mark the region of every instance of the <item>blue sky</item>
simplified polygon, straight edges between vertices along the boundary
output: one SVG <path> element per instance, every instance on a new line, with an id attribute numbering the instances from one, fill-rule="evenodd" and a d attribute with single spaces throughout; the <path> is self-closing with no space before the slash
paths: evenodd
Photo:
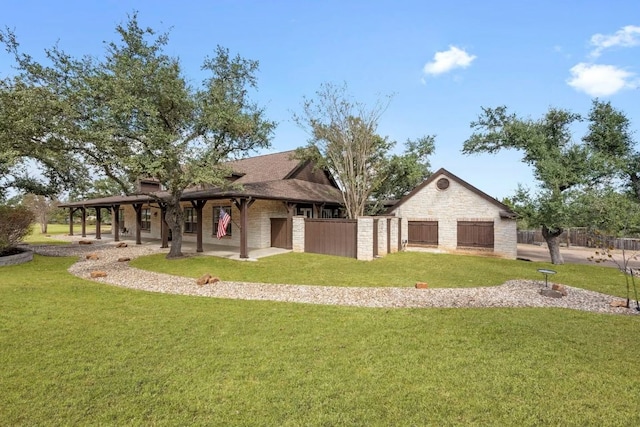
<path id="1" fill-rule="evenodd" d="M 116 40 L 115 25 L 125 22 L 129 13 L 138 10 L 140 24 L 171 33 L 168 53 L 181 59 L 185 74 L 197 85 L 201 79 L 200 64 L 219 44 L 246 58 L 260 61 L 259 90 L 253 97 L 278 124 L 270 151 L 285 151 L 305 144 L 309 136 L 291 121 L 292 112 L 299 112 L 303 96 L 312 97 L 322 82 L 346 83 L 355 99 L 372 105 L 380 96 L 394 95 L 379 124 L 378 133 L 398 142 L 397 151 L 402 151 L 402 142 L 425 135 L 436 134 L 436 154 L 431 158 L 433 170 L 443 167 L 498 199 L 512 194 L 519 183 L 533 188 L 532 174 L 517 152 L 506 152 L 496 155 L 462 156 L 462 144 L 471 134 L 470 124 L 484 107 L 504 105 L 521 117 L 539 118 L 552 106 L 587 115 L 594 97 L 610 101 L 613 106 L 625 112 L 636 130 L 640 128 L 640 4 L 639 0 L 493 1 L 349 1 L 259 1 L 240 0 L 178 1 L 40 1 L 22 0 L 3 5 L 0 24 L 15 30 L 23 50 L 41 60 L 44 49 L 56 43 L 71 55 L 103 55 L 103 41 Z M 0 77 L 12 72 L 9 56 L 0 56 Z M 577 126 L 574 135 L 577 141 L 583 136 L 585 126 Z"/>

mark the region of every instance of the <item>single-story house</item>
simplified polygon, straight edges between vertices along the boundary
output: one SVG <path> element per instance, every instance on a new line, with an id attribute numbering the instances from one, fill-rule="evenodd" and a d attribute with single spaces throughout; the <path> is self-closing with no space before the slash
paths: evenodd
<path id="1" fill-rule="evenodd" d="M 198 252 L 202 250 L 202 243 L 210 243 L 239 247 L 241 258 L 247 258 L 248 248 L 282 247 L 292 249 L 292 217 L 298 215 L 314 218 L 333 218 L 341 216 L 342 194 L 332 176 L 325 170 L 318 168 L 310 161 L 302 161 L 294 157 L 294 150 L 242 159 L 226 163 L 232 172 L 229 182 L 241 185 L 230 189 L 202 186 L 186 189 L 182 197 L 185 219 L 183 229 L 183 240 L 196 242 Z M 161 239 L 163 247 L 168 247 L 169 230 L 163 218 L 163 205 L 150 194 L 162 195 L 164 189 L 151 179 L 139 183 L 139 195 L 117 196 L 67 203 L 60 206 L 69 209 L 71 219 L 76 211 L 81 211 L 83 232 L 85 236 L 86 209 L 95 209 L 97 220 L 96 238 L 100 239 L 101 208 L 112 211 L 112 227 L 115 241 L 124 232 L 135 236 L 138 244 L 142 237 Z M 216 237 L 221 209 L 231 215 L 231 220 L 221 240 Z M 70 220 L 70 233 L 73 234 L 73 221 Z"/>
<path id="2" fill-rule="evenodd" d="M 405 196 L 387 209 L 386 214 L 400 217 L 407 221 L 406 234 L 405 238 L 408 247 L 432 247 L 447 251 L 474 251 L 491 252 L 498 256 L 513 259 L 517 258 L 517 242 L 516 215 L 510 208 L 445 169 L 440 169 Z"/>

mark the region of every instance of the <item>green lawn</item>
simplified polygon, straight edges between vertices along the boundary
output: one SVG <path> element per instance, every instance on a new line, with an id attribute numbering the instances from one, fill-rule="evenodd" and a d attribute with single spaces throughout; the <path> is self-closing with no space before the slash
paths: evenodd
<path id="1" fill-rule="evenodd" d="M 626 296 L 625 278 L 617 269 L 593 265 L 581 265 L 569 264 L 557 266 L 550 264 L 474 256 L 412 252 L 400 252 L 369 262 L 342 257 L 297 253 L 289 253 L 260 259 L 256 262 L 242 262 L 209 256 L 193 256 L 169 261 L 161 254 L 138 258 L 130 263 L 134 267 L 189 277 L 198 277 L 206 273 L 218 276 L 223 280 L 274 283 L 307 284 L 335 286 L 393 286 L 398 287 L 415 286 L 416 281 L 426 282 L 432 287 L 470 287 L 499 285 L 510 279 L 526 279 L 543 280 L 543 276 L 536 270 L 540 268 L 552 268 L 559 273 L 551 278 L 555 282 L 620 296 Z"/>
<path id="2" fill-rule="evenodd" d="M 32 232 L 24 240 L 25 243 L 36 244 L 68 244 L 70 242 L 54 238 L 56 235 L 69 234 L 69 224 L 48 224 L 47 229 L 47 233 L 41 233 L 41 229 L 39 224 L 34 224 L 32 227 Z M 80 224 L 74 224 L 74 234 L 79 236 L 81 233 L 81 228 Z M 95 225 L 87 225 L 86 232 L 90 234 L 95 234 Z M 106 233 L 110 232 L 110 225 L 102 225 L 101 230 L 102 233 Z"/>
<path id="3" fill-rule="evenodd" d="M 36 257 L 32 263 L 0 268 L 0 425 L 328 425 L 636 425 L 640 423 L 640 379 L 637 374 L 640 317 L 604 315 L 559 309 L 370 309 L 176 296 L 122 289 L 75 278 L 65 271 L 76 259 Z"/>

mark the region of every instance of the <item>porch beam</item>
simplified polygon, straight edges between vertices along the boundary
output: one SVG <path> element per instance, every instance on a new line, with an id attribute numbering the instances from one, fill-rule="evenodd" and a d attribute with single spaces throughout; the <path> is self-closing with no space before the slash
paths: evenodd
<path id="1" fill-rule="evenodd" d="M 253 201 L 249 201 L 245 198 L 238 200 L 234 200 L 234 203 L 238 208 L 240 212 L 240 259 L 247 259 L 248 257 L 247 237 L 248 225 L 247 227 L 248 221 L 247 219 L 248 215 L 248 210 L 249 206 L 253 203 Z"/>
<path id="2" fill-rule="evenodd" d="M 195 210 L 196 214 L 196 228 L 197 226 L 196 233 L 196 252 L 203 252 L 203 217 L 202 212 L 207 200 L 197 200 L 193 201 L 190 201 Z"/>
<path id="3" fill-rule="evenodd" d="M 73 236 L 73 215 L 75 211 L 75 209 L 74 208 L 69 208 L 69 236 Z"/>
<path id="4" fill-rule="evenodd" d="M 287 249 L 293 249 L 293 240 L 292 236 L 293 224 L 293 218 L 294 214 L 297 204 L 290 202 L 284 202 L 285 206 L 287 210 L 287 221 L 286 225 L 287 229 Z"/>
<path id="5" fill-rule="evenodd" d="M 86 237 L 86 209 L 87 208 L 84 207 L 80 208 L 81 212 L 81 223 L 82 237 Z"/>
<path id="6" fill-rule="evenodd" d="M 112 210 L 112 233 L 114 240 L 114 242 L 119 242 L 120 240 L 119 231 L 120 233 L 120 229 L 119 210 L 120 206 L 119 204 L 115 204 L 111 206 Z"/>
<path id="7" fill-rule="evenodd" d="M 136 214 L 136 245 L 141 245 L 141 238 L 142 216 L 142 205 L 141 203 L 132 204 Z"/>
<path id="8" fill-rule="evenodd" d="M 100 206 L 95 208 L 96 216 L 96 234 L 95 239 L 100 240 L 101 238 L 101 210 Z"/>

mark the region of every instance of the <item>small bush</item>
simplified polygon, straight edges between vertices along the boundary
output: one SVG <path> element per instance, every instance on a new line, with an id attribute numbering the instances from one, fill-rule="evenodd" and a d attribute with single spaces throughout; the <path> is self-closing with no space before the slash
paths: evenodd
<path id="1" fill-rule="evenodd" d="M 34 221 L 34 215 L 28 208 L 21 206 L 14 207 L 10 206 L 0 205 L 0 254 L 14 247 L 26 237 L 31 231 L 31 225 Z"/>

